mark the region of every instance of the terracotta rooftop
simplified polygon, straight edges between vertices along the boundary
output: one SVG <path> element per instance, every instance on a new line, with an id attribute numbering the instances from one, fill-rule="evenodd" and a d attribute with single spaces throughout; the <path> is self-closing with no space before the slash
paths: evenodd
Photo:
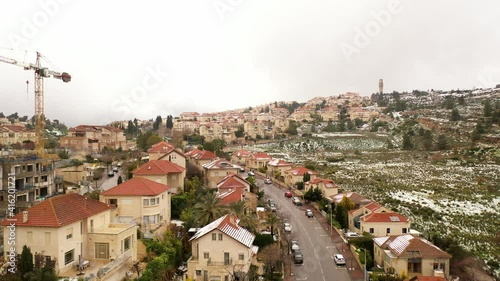
<path id="1" fill-rule="evenodd" d="M 245 179 L 236 174 L 232 173 L 231 173 L 225 177 L 217 183 L 217 187 L 220 188 L 245 188 L 250 185 Z"/>
<path id="2" fill-rule="evenodd" d="M 250 152 L 246 150 L 239 150 L 235 151 L 232 155 L 233 155 L 237 157 L 246 157 L 251 155 L 251 152 Z"/>
<path id="3" fill-rule="evenodd" d="M 270 155 L 264 152 L 257 152 L 259 153 L 255 153 L 251 154 L 251 157 L 254 158 L 259 161 L 269 161 L 273 158 Z"/>
<path id="4" fill-rule="evenodd" d="M 221 189 L 219 194 L 218 197 L 222 200 L 220 201 L 222 205 L 228 205 L 231 203 L 241 201 L 243 198 L 243 194 L 244 192 L 242 188 L 232 188 L 228 189 Z"/>
<path id="5" fill-rule="evenodd" d="M 274 159 L 268 162 L 268 166 L 277 166 L 275 167 L 284 166 L 292 166 L 292 163 L 290 163 L 282 159 Z"/>
<path id="6" fill-rule="evenodd" d="M 388 213 L 382 212 L 384 213 L 374 213 L 368 214 L 362 217 L 361 218 L 362 221 L 367 222 L 389 222 L 387 223 L 395 222 L 393 223 L 402 222 L 409 222 L 408 218 L 400 214 L 392 212 L 393 213 Z"/>
<path id="7" fill-rule="evenodd" d="M 231 162 L 225 159 L 221 158 L 219 159 L 217 159 L 209 163 L 204 164 L 203 167 L 206 169 L 239 169 L 240 167 L 231 163 Z"/>
<path id="8" fill-rule="evenodd" d="M 285 173 L 290 173 L 297 176 L 297 175 L 299 176 L 303 175 L 307 173 L 311 175 L 315 175 L 318 173 L 316 172 L 301 166 L 299 166 L 285 171 Z"/>
<path id="9" fill-rule="evenodd" d="M 16 220 L 16 226 L 35 227 L 51 227 L 58 228 L 81 220 L 109 210 L 110 206 L 97 200 L 85 197 L 75 193 L 71 193 L 49 198 L 34 206 L 28 209 L 28 220 L 23 223 L 23 213 L 21 212 L 14 217 Z M 9 225 L 10 221 L 5 220 L 0 223 L 5 226 Z"/>
<path id="10" fill-rule="evenodd" d="M 323 183 L 326 189 L 327 188 L 338 188 L 334 182 L 332 181 L 334 180 L 320 178 L 316 178 L 309 181 L 307 182 L 311 184 L 316 184 Z"/>
<path id="11" fill-rule="evenodd" d="M 152 160 L 147 162 L 135 169 L 135 170 L 131 172 L 135 175 L 165 175 L 171 173 L 181 173 L 186 169 L 178 165 L 169 161 L 163 160 Z"/>
<path id="12" fill-rule="evenodd" d="M 443 251 L 424 238 L 405 234 L 406 235 L 377 237 L 373 239 L 375 244 L 384 249 L 389 251 L 398 257 L 405 258 L 409 257 L 410 258 L 420 257 L 425 258 L 451 258 L 451 255 Z"/>
<path id="13" fill-rule="evenodd" d="M 165 141 L 161 141 L 151 146 L 151 148 L 149 148 L 147 152 L 150 153 L 167 153 L 175 149 L 175 147 L 171 144 Z"/>
<path id="14" fill-rule="evenodd" d="M 161 194 L 168 190 L 169 188 L 168 186 L 145 178 L 139 177 L 134 177 L 102 193 L 102 195 L 110 196 L 114 195 L 119 196 L 153 196 Z"/>

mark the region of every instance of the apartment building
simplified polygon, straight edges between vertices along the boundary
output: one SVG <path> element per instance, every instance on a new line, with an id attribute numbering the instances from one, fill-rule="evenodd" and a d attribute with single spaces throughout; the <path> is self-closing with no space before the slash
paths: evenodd
<path id="1" fill-rule="evenodd" d="M 217 188 L 217 183 L 227 176 L 231 174 L 238 174 L 240 167 L 224 159 L 218 159 L 203 165 L 204 178 L 203 182 L 206 188 Z"/>
<path id="2" fill-rule="evenodd" d="M 176 164 L 186 169 L 186 157 L 180 149 L 176 149 L 174 145 L 169 143 L 165 141 L 161 141 L 153 145 L 148 150 L 149 160 L 165 160 Z"/>
<path id="3" fill-rule="evenodd" d="M 0 145 L 8 145 L 20 143 L 27 141 L 35 142 L 36 138 L 36 133 L 32 130 L 30 130 L 23 126 L 17 125 L 0 125 Z"/>
<path id="4" fill-rule="evenodd" d="M 308 190 L 318 188 L 322 193 L 325 198 L 338 194 L 338 186 L 330 179 L 316 178 L 304 183 L 304 191 L 307 192 Z"/>
<path id="5" fill-rule="evenodd" d="M 172 193 L 175 193 L 179 190 L 184 190 L 184 182 L 186 175 L 186 169 L 174 163 L 164 160 L 152 160 L 145 163 L 132 171 L 133 177 L 140 177 L 145 178 L 170 187 Z"/>

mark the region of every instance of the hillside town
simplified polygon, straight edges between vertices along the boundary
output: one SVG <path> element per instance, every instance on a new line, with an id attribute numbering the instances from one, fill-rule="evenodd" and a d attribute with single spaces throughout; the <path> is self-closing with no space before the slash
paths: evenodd
<path id="1" fill-rule="evenodd" d="M 327 262 L 332 275 L 341 269 L 349 280 L 466 280 L 472 274 L 482 280 L 489 280 L 483 269 L 471 265 L 459 267 L 452 254 L 432 242 L 438 239 L 416 229 L 411 218 L 361 193 L 350 190 L 307 163 L 256 149 L 256 144 L 280 142 L 334 132 L 352 132 L 385 133 L 410 119 L 424 129 L 446 137 L 448 143 L 460 147 L 467 141 L 498 148 L 499 134 L 500 88 L 461 91 L 420 91 L 386 94 L 382 91 L 369 97 L 350 92 L 336 96 L 317 97 L 304 103 L 280 102 L 217 113 L 183 112 L 180 116 L 142 120 L 123 120 L 104 125 L 80 125 L 67 129 L 60 126 L 45 130 L 46 154 L 41 157 L 33 152 L 36 134 L 28 118 L 0 115 L 0 136 L 1 154 L 0 178 L 3 249 L 2 276 L 7 276 L 12 265 L 31 255 L 35 267 L 18 269 L 30 272 L 47 268 L 65 280 L 300 280 L 293 267 L 301 266 L 309 273 L 315 271 L 314 262 Z M 410 150 L 403 131 L 386 141 L 393 149 Z M 412 149 L 450 150 L 437 144 L 416 143 L 417 138 L 410 138 Z M 329 250 L 317 254 L 317 247 Z M 487 109 L 484 100 L 492 101 Z M 479 124 L 489 129 L 478 130 Z"/>

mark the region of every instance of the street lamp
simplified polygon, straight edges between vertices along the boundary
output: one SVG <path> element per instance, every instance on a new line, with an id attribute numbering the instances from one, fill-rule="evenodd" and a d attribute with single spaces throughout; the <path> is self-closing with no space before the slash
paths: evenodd
<path id="1" fill-rule="evenodd" d="M 329 209 L 330 213 L 330 222 L 329 220 L 330 228 L 330 234 L 331 238 L 333 234 L 333 229 L 332 222 L 333 218 L 332 215 L 333 213 L 331 203 L 330 206 L 326 205 L 324 206 L 327 207 Z"/>

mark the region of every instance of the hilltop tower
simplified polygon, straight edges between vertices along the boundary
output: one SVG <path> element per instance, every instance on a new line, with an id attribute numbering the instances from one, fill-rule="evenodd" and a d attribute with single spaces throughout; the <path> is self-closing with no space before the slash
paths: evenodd
<path id="1" fill-rule="evenodd" d="M 379 79 L 379 94 L 383 94 L 383 79 Z"/>

